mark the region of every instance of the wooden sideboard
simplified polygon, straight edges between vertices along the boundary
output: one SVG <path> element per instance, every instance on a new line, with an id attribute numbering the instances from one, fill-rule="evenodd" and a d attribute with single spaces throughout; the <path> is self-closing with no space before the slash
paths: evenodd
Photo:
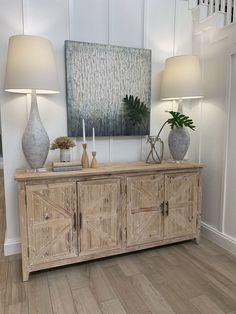
<path id="1" fill-rule="evenodd" d="M 200 232 L 201 202 L 201 172 L 203 165 L 196 163 L 164 163 L 155 165 L 138 162 L 137 163 L 115 164 L 102 165 L 95 169 L 84 169 L 80 171 L 66 172 L 50 172 L 35 173 L 17 170 L 15 178 L 18 184 L 21 238 L 22 246 L 22 260 L 23 280 L 27 281 L 30 272 L 79 262 L 148 248 L 195 238 L 198 243 Z"/>

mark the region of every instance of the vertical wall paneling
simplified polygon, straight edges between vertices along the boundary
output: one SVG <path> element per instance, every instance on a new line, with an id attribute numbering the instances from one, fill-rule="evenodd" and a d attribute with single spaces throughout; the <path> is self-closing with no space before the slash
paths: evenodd
<path id="1" fill-rule="evenodd" d="M 1 116 L 2 139 L 4 162 L 4 179 L 5 193 L 6 215 L 7 226 L 6 243 L 11 243 L 15 241 L 11 240 L 19 237 L 18 209 L 16 187 L 14 181 L 14 177 L 15 169 L 24 166 L 24 159 L 21 147 L 21 137 L 27 121 L 27 114 L 25 101 L 26 97 L 23 95 L 4 93 L 4 82 L 8 42 L 9 37 L 16 34 L 22 34 L 22 0 L 14 0 L 10 1 L 6 0 L 2 0 L 0 3 L 0 27 L 1 31 L 0 42 L 0 70 L 0 94 Z"/>
<path id="2" fill-rule="evenodd" d="M 202 127 L 203 138 L 202 139 L 202 161 L 208 164 L 204 172 L 204 184 L 203 188 L 205 192 L 203 195 L 203 218 L 205 222 L 217 228 L 220 228 L 220 213 L 222 201 L 223 168 L 223 153 L 224 149 L 226 124 L 225 117 L 225 94 L 227 78 L 227 47 L 226 42 L 222 40 L 209 45 L 207 50 L 205 50 L 204 61 L 204 86 L 206 86 L 204 103 L 202 107 L 203 112 Z"/>
<path id="3" fill-rule="evenodd" d="M 81 41 L 99 43 L 104 44 L 108 44 L 108 26 L 107 28 L 108 22 L 108 0 L 74 0 L 73 7 L 72 17 L 74 24 L 73 26 L 74 30 L 74 40 Z"/>
<path id="4" fill-rule="evenodd" d="M 74 18 L 74 0 L 68 0 L 68 39 L 71 40 L 75 40 L 75 31 L 74 27 L 75 23 Z"/>
<path id="5" fill-rule="evenodd" d="M 143 0 L 143 48 L 147 48 L 148 34 L 149 30 L 148 26 L 149 26 L 148 20 L 149 4 L 149 0 Z"/>
<path id="6" fill-rule="evenodd" d="M 190 54 L 192 54 L 192 22 L 192 14 L 191 10 L 188 10 L 188 1 L 186 1 L 176 0 L 176 9 L 175 16 L 176 14 L 175 33 L 175 46 L 174 44 L 175 55 Z M 182 13 L 185 12 L 185 14 Z"/>
<path id="7" fill-rule="evenodd" d="M 112 37 L 110 43 L 115 45 L 133 47 L 141 48 L 143 45 L 143 0 L 118 0 L 120 1 L 114 0 L 110 0 L 112 11 L 111 25 Z"/>
<path id="8" fill-rule="evenodd" d="M 148 23 L 147 25 L 148 31 L 146 43 L 146 48 L 152 49 L 152 97 L 151 120 L 151 127 L 150 131 L 151 135 L 156 135 L 162 124 L 168 117 L 166 110 L 172 110 L 172 102 L 159 102 L 159 95 L 162 71 L 163 71 L 166 58 L 173 56 L 174 16 L 174 6 L 175 2 L 171 0 L 164 1 L 160 0 L 148 0 L 148 11 L 146 15 Z M 169 133 L 168 127 L 166 127 L 161 134 L 162 139 L 166 140 Z M 165 158 L 169 158 L 168 145 L 165 145 Z"/>
<path id="9" fill-rule="evenodd" d="M 236 92 L 235 88 L 232 88 L 230 98 L 230 106 L 228 118 L 229 118 L 228 129 L 228 145 L 226 165 L 226 178 L 225 201 L 224 214 L 223 225 L 224 227 L 223 231 L 228 235 L 232 237 L 236 238 L 236 232 L 235 228 L 236 216 L 235 206 L 236 202 L 236 196 L 235 192 L 236 186 L 236 162 L 235 164 L 236 152 L 235 136 L 236 128 L 235 124 L 236 116 L 236 105 L 235 107 Z M 231 67 L 231 86 L 235 86 L 236 82 L 236 50 L 232 56 Z"/>

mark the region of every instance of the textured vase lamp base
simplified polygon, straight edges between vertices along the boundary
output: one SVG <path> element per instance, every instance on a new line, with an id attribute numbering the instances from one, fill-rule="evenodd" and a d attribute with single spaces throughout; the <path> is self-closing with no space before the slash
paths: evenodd
<path id="1" fill-rule="evenodd" d="M 176 128 L 171 130 L 169 135 L 168 138 L 168 143 L 170 152 L 174 160 L 179 162 L 183 161 L 184 158 L 188 150 L 190 143 L 190 136 L 186 128 Z"/>
<path id="2" fill-rule="evenodd" d="M 22 139 L 22 148 L 26 159 L 31 168 L 34 169 L 42 168 L 45 162 L 48 155 L 49 147 L 50 144 L 48 136 L 41 121 L 38 109 L 37 100 L 35 91 L 32 91 L 31 100 L 31 109 L 29 119 L 25 130 Z"/>

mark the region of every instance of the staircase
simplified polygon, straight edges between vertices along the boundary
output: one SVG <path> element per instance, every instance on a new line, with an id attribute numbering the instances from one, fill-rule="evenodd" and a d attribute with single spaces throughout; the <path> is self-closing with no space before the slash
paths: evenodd
<path id="1" fill-rule="evenodd" d="M 197 8 L 201 10 L 201 19 L 217 14 L 221 14 L 223 21 L 223 26 L 226 26 L 236 22 L 236 0 L 189 0 L 189 8 L 192 9 L 197 9 Z"/>

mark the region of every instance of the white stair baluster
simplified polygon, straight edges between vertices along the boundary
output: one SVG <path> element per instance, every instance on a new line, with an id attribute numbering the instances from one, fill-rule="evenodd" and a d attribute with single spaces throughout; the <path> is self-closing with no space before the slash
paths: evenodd
<path id="1" fill-rule="evenodd" d="M 215 8 L 214 12 L 216 13 L 219 12 L 219 0 L 215 0 Z"/>
<path id="2" fill-rule="evenodd" d="M 233 22 L 235 22 L 236 20 L 236 0 L 233 0 Z"/>
<path id="3" fill-rule="evenodd" d="M 221 10 L 220 11 L 224 13 L 225 13 L 225 8 L 226 0 L 221 0 Z"/>
<path id="4" fill-rule="evenodd" d="M 231 23 L 232 9 L 232 0 L 227 0 L 227 6 L 226 21 L 226 25 L 230 24 Z"/>
<path id="5" fill-rule="evenodd" d="M 213 7 L 214 1 L 215 0 L 210 0 L 209 7 L 209 15 L 212 15 L 213 13 L 213 9 L 214 5 Z"/>

